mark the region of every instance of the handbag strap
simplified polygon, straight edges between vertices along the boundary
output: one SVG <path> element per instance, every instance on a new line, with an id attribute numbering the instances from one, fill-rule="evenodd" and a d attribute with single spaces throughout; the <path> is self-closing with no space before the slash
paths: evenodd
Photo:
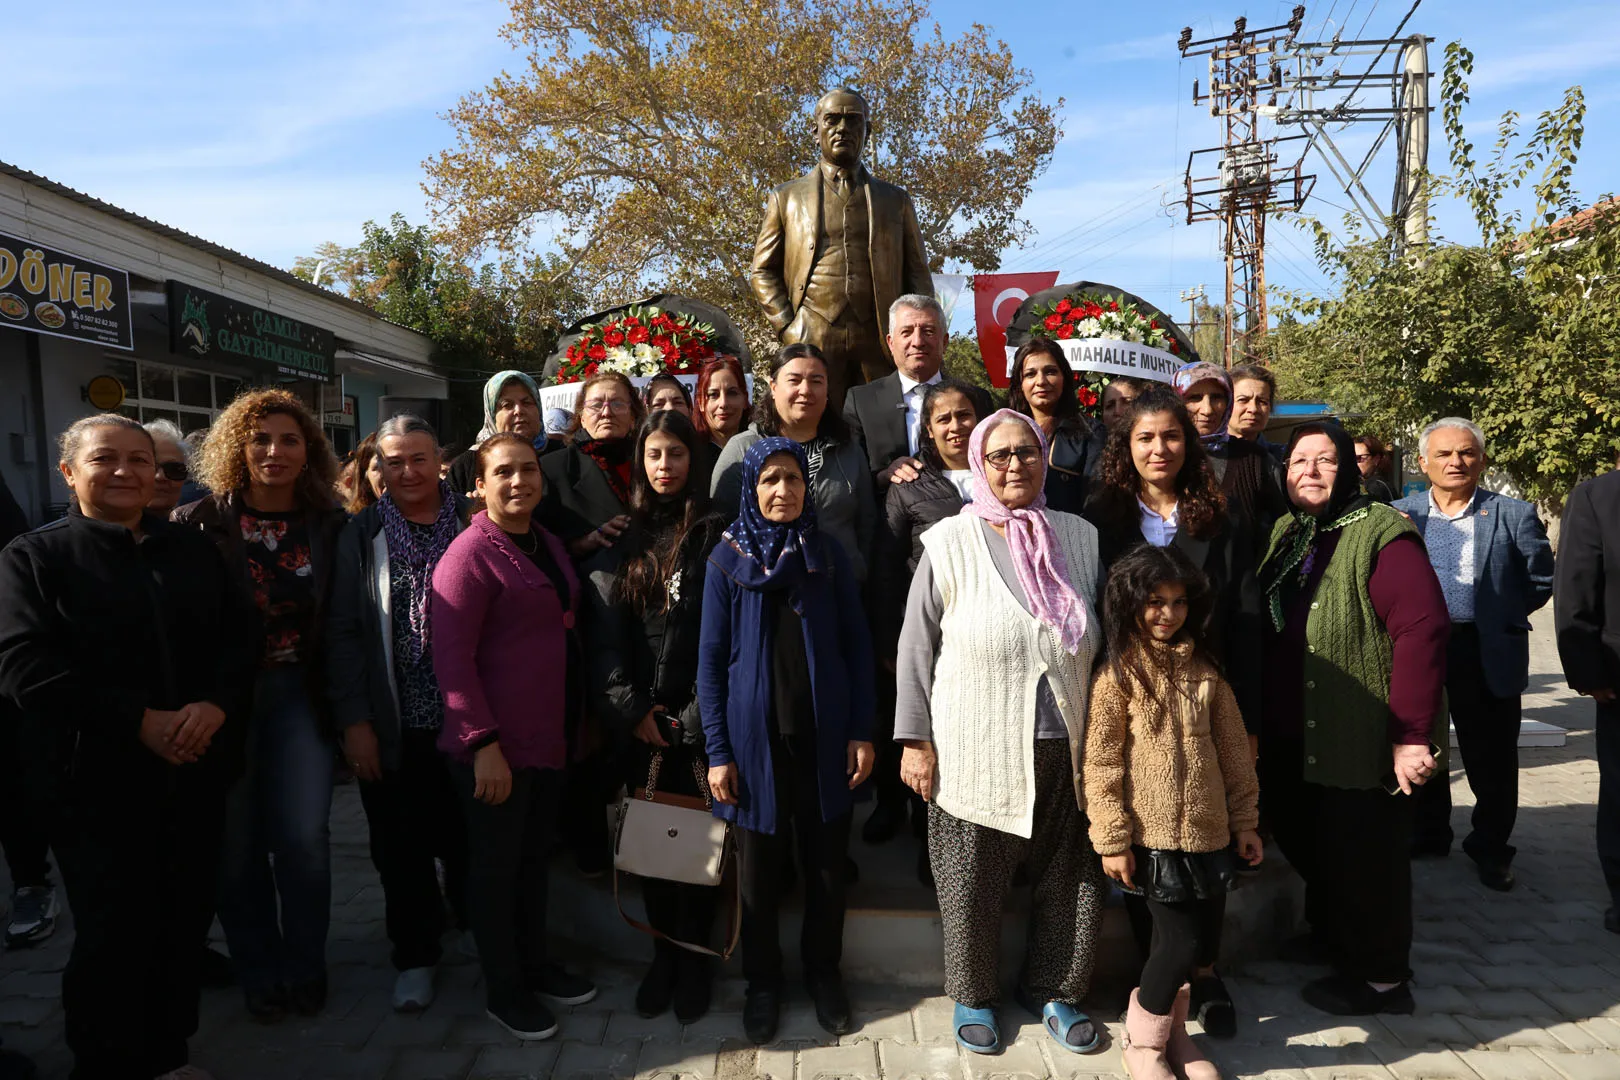
<path id="1" fill-rule="evenodd" d="M 698 791 L 702 797 L 706 810 L 713 811 L 712 795 L 707 780 L 707 771 L 700 758 L 694 755 L 691 759 L 691 767 Z M 661 770 L 663 750 L 654 750 L 650 759 L 648 777 L 643 796 L 645 801 L 652 801 L 657 790 L 657 781 Z"/>
<path id="2" fill-rule="evenodd" d="M 723 879 L 728 874 L 734 885 L 729 896 L 727 940 L 722 950 L 717 951 L 706 946 L 677 939 L 630 915 L 623 907 L 619 884 L 622 872 L 615 867 L 613 874 L 613 887 L 616 905 L 623 920 L 635 929 L 692 952 L 727 960 L 735 950 L 740 939 L 741 907 L 741 876 L 734 850 L 728 833 Z"/>

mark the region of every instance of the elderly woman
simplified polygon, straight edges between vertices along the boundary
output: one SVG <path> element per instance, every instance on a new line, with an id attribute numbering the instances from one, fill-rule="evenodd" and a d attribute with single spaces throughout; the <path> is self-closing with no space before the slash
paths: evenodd
<path id="1" fill-rule="evenodd" d="M 73 496 L 67 516 L 17 539 L 0 556 L 0 696 L 17 707 L 29 785 L 47 810 L 48 840 L 61 868 L 77 931 L 62 982 L 66 1043 L 74 1057 L 74 1077 L 206 1076 L 187 1066 L 187 1040 L 197 1031 L 202 943 L 212 919 L 226 793 L 241 771 L 248 691 L 258 655 L 251 603 L 230 586 L 225 561 L 206 538 L 149 510 L 155 475 L 154 439 L 133 420 L 105 412 L 76 421 L 61 437 L 60 471 Z"/>
<path id="2" fill-rule="evenodd" d="M 875 760 L 870 734 L 874 708 L 873 667 L 869 635 L 850 558 L 835 539 L 819 531 L 804 448 L 792 437 L 755 439 L 741 462 L 741 509 L 711 554 L 705 579 L 698 657 L 697 688 L 716 815 L 734 822 L 741 860 L 741 956 L 747 987 L 742 1020 L 749 1040 L 761 1045 L 775 1038 L 780 1010 L 782 967 L 778 922 L 785 860 L 793 846 L 783 825 L 792 813 L 805 892 L 800 964 L 820 1025 L 835 1036 L 852 1031 L 850 1008 L 840 975 L 845 907 L 846 862 L 855 791 L 868 778 Z"/>
<path id="3" fill-rule="evenodd" d="M 1352 438 L 1338 426 L 1313 423 L 1294 429 L 1286 458 L 1290 516 L 1278 522 L 1259 572 L 1266 623 L 1263 652 L 1267 683 L 1262 705 L 1260 776 L 1275 840 L 1306 883 L 1309 935 L 1288 944 L 1293 958 L 1331 962 L 1336 973 L 1306 985 L 1306 1001 L 1332 1014 L 1411 1013 L 1414 1002 L 1408 986 L 1412 923 L 1409 851 L 1413 814 L 1411 791 L 1434 776 L 1447 722 L 1442 702 L 1449 621 L 1442 591 L 1414 526 L 1403 515 L 1361 494 Z"/>
<path id="4" fill-rule="evenodd" d="M 498 372 L 487 381 L 482 391 L 483 423 L 473 443 L 450 463 L 449 481 L 454 492 L 472 499 L 478 474 L 477 450 L 481 444 L 497 432 L 509 432 L 534 441 L 543 435 L 538 385 L 532 377 L 521 371 L 509 369 Z"/>
<path id="5" fill-rule="evenodd" d="M 247 769 L 227 803 L 219 916 L 249 1012 L 258 1020 L 274 1023 L 290 1012 L 312 1017 L 323 1009 L 328 994 L 325 949 L 331 909 L 330 816 L 335 748 L 324 702 L 325 612 L 337 538 L 346 518 L 335 504 L 336 461 L 318 421 L 301 399 L 282 389 L 245 391 L 219 414 L 198 457 L 199 475 L 214 495 L 176 509 L 173 520 L 203 530 L 225 557 L 235 585 L 258 613 L 259 659 L 247 729 Z"/>
<path id="6" fill-rule="evenodd" d="M 1232 513 L 1249 521 L 1257 544 L 1263 544 L 1275 521 L 1287 515 L 1289 508 L 1283 495 L 1281 472 L 1271 454 L 1256 443 L 1230 435 L 1228 429 L 1234 399 L 1232 379 L 1222 367 L 1203 361 L 1186 364 L 1174 374 L 1173 385 L 1185 403 Z"/>
<path id="7" fill-rule="evenodd" d="M 548 454 L 543 462 L 546 490 L 536 514 L 539 522 L 563 541 L 576 563 L 610 546 L 629 525 L 628 508 L 636 430 L 646 414 L 642 401 L 627 377 L 617 372 L 601 372 L 581 382 L 566 434 L 569 444 L 560 452 Z"/>
<path id="8" fill-rule="evenodd" d="M 189 454 L 184 435 L 176 425 L 169 420 L 157 419 L 143 425 L 153 442 L 155 450 L 156 477 L 153 496 L 146 509 L 165 518 L 180 504 L 182 492 L 189 477 Z"/>
<path id="9" fill-rule="evenodd" d="M 1077 516 L 1046 509 L 1043 487 L 1047 446 L 1038 425 L 1023 415 L 1004 408 L 980 423 L 969 442 L 973 497 L 962 512 L 925 532 L 899 643 L 896 737 L 904 746 L 901 776 L 929 804 L 928 835 L 945 935 L 946 993 L 956 1001 L 954 1026 L 957 1043 L 975 1054 L 1000 1051 L 998 956 L 1003 900 L 1016 867 L 1025 863 L 1034 888 L 1018 1001 L 1037 1016 L 1060 1047 L 1080 1054 L 1100 1045 L 1100 1029 L 1077 1007 L 1088 989 L 1100 927 L 1103 878 L 1080 811 L 1079 777 L 1091 668 L 1101 640 L 1094 612 L 1100 578 L 1096 530 Z"/>

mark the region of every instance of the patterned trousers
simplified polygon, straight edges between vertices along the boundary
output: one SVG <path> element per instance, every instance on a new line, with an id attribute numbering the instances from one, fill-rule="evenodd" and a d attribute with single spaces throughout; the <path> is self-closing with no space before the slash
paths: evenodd
<path id="1" fill-rule="evenodd" d="M 986 1007 L 999 999 L 999 953 L 1001 920 L 1007 889 L 1020 862 L 1026 865 L 1033 892 L 1023 967 L 1018 980 L 1022 995 L 1038 1004 L 1053 1000 L 1078 1005 L 1088 992 L 1101 926 L 1105 882 L 1099 859 L 1090 846 L 1086 824 L 1078 807 L 1072 780 L 1069 744 L 1063 739 L 1043 739 L 1035 747 L 1036 798 L 1031 839 L 960 820 L 930 803 L 928 842 L 944 929 L 945 993 L 958 1003 L 971 1007 Z"/>

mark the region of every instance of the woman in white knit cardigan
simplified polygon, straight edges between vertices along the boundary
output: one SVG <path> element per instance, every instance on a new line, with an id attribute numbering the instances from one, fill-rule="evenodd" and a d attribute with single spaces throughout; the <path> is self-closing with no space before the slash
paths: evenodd
<path id="1" fill-rule="evenodd" d="M 1043 492 L 1046 445 L 1040 429 L 1021 414 L 1003 409 L 984 420 L 971 436 L 972 499 L 960 515 L 929 528 L 910 592 L 898 650 L 896 739 L 903 744 L 902 778 L 929 803 L 929 848 L 944 926 L 946 992 L 956 1003 L 954 1026 L 957 1043 L 974 1053 L 996 1053 L 1002 1045 L 996 1012 L 1000 920 L 1006 890 L 1017 866 L 1026 863 L 1034 890 L 1026 951 L 1016 996 L 1063 1049 L 1082 1054 L 1101 1045 L 1100 1029 L 1077 1007 L 1088 989 L 1100 926 L 1104 880 L 1081 814 L 1079 774 L 1090 676 L 1100 637 L 1095 611 L 1100 571 L 1096 530 L 1077 516 L 1046 509 Z"/>

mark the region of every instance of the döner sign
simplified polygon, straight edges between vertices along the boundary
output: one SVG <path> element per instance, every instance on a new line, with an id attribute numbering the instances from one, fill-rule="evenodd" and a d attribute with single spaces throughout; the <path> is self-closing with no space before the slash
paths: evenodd
<path id="1" fill-rule="evenodd" d="M 332 381 L 336 341 L 333 332 L 177 281 L 168 282 L 171 352 L 198 358 L 220 355 L 247 360 L 280 373 L 327 382 Z"/>
<path id="2" fill-rule="evenodd" d="M 0 234 L 0 325 L 125 350 L 134 348 L 127 271 L 90 262 L 10 235 Z"/>

